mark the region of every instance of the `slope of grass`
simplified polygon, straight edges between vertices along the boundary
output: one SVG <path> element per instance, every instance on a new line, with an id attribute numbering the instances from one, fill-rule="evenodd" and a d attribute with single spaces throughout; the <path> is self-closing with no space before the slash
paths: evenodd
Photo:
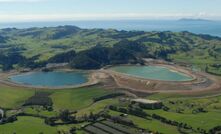
<path id="1" fill-rule="evenodd" d="M 27 107 L 23 108 L 23 112 L 29 114 L 38 115 L 50 117 L 57 116 L 59 113 L 55 111 L 49 111 L 45 109 L 41 106 L 29 106 L 31 107 Z"/>
<path id="2" fill-rule="evenodd" d="M 185 123 L 191 126 L 195 129 L 200 128 L 207 130 L 208 130 L 216 126 L 217 126 L 221 125 L 221 98 L 220 96 L 214 97 L 204 97 L 200 98 L 190 97 L 179 97 L 175 95 L 171 94 L 172 95 L 166 94 L 157 94 L 149 97 L 157 99 L 158 98 L 163 100 L 164 105 L 168 107 L 170 111 L 158 110 L 147 110 L 145 111 L 149 114 L 156 114 L 166 118 L 172 120 L 179 122 Z M 194 112 L 199 108 L 203 109 L 206 112 Z"/>
<path id="3" fill-rule="evenodd" d="M 0 86 L 0 107 L 7 108 L 14 108 L 19 106 L 23 104 L 25 100 L 26 100 L 34 94 L 34 90 L 28 89 L 17 88 L 6 86 Z"/>
<path id="4" fill-rule="evenodd" d="M 221 116 L 220 112 L 210 112 L 206 113 L 190 114 L 183 114 L 172 112 L 168 112 L 161 110 L 147 110 L 147 113 L 151 114 L 155 114 L 154 113 L 164 117 L 168 119 L 173 120 L 180 122 L 186 123 L 193 127 L 193 128 L 197 129 L 198 127 L 204 129 L 208 130 L 214 127 L 215 126 L 221 125 Z"/>
<path id="5" fill-rule="evenodd" d="M 139 128 L 147 129 L 150 130 L 154 132 L 158 132 L 166 134 L 179 134 L 179 133 L 176 127 L 175 126 L 171 126 L 166 124 L 164 124 L 156 120 L 148 119 L 141 118 L 136 116 L 130 115 L 129 115 L 126 117 L 135 123 Z M 121 114 L 120 112 L 112 111 L 110 111 L 110 114 L 113 115 L 117 116 Z"/>
<path id="6" fill-rule="evenodd" d="M 95 114 L 103 110 L 106 106 L 111 105 L 117 104 L 118 103 L 118 99 L 108 99 L 106 100 L 100 101 L 95 103 L 90 106 L 85 108 L 78 111 L 77 116 L 82 116 L 86 114 L 87 115 L 89 115 L 91 112 Z"/>
<path id="7" fill-rule="evenodd" d="M 12 134 L 16 132 L 16 134 L 41 134 L 39 133 L 48 134 L 56 134 L 57 132 L 57 131 L 56 127 L 54 127 L 48 126 L 44 124 L 44 120 L 40 119 L 41 118 L 29 117 L 18 117 L 18 121 L 16 121 L 16 122 L 3 125 L 0 125 L 0 134 Z"/>
<path id="8" fill-rule="evenodd" d="M 94 87 L 95 88 L 83 88 L 67 90 L 63 90 L 55 91 L 51 96 L 53 103 L 53 105 L 54 109 L 59 110 L 63 109 L 76 110 L 87 107 L 88 106 L 93 103 L 93 98 L 101 96 L 109 93 L 113 91 L 109 90 L 107 90 Z"/>
<path id="9" fill-rule="evenodd" d="M 66 109 L 73 110 L 77 110 L 83 108 L 92 104 L 93 100 L 93 98 L 97 97 L 102 96 L 111 92 L 113 92 L 111 90 L 107 90 L 99 88 L 94 87 L 92 88 L 81 88 L 75 89 L 55 90 L 48 90 L 45 92 L 50 92 L 53 103 L 53 107 L 57 110 Z M 19 87 L 2 86 L 1 84 L 0 89 L 0 107 L 5 108 L 17 108 L 23 104 L 25 100 L 34 95 L 35 91 L 36 90 L 31 89 L 17 88 Z M 28 112 L 34 112 L 30 109 L 28 109 Z"/>

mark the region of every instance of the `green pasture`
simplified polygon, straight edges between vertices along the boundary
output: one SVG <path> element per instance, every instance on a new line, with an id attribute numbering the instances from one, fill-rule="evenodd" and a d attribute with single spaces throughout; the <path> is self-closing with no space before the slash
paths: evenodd
<path id="1" fill-rule="evenodd" d="M 94 87 L 92 88 L 81 88 L 77 89 L 61 90 L 54 91 L 52 95 L 51 96 L 53 102 L 53 106 L 55 110 L 60 110 L 64 109 L 75 110 L 81 109 L 87 107 L 89 107 L 93 102 L 93 98 L 97 97 L 102 96 L 111 92 L 113 91 L 111 90 L 107 90 L 99 88 Z"/>
<path id="2" fill-rule="evenodd" d="M 167 134 L 171 134 L 171 133 L 175 134 L 179 134 L 179 133 L 176 127 L 174 126 L 169 125 L 165 124 L 162 123 L 156 120 L 150 119 L 146 119 L 131 115 L 129 115 L 126 117 L 135 123 L 137 127 L 150 130 L 154 132 L 159 132 Z M 108 112 L 112 115 L 117 116 L 118 116 L 123 113 L 113 111 Z"/>
<path id="3" fill-rule="evenodd" d="M 12 134 L 16 132 L 16 134 L 38 134 L 42 133 L 47 134 L 56 134 L 57 130 L 56 127 L 54 127 L 48 126 L 44 124 L 44 120 L 41 120 L 43 119 L 27 116 L 25 117 L 18 117 L 18 121 L 17 121 L 13 123 L 9 123 L 4 125 L 0 125 L 0 134 Z"/>

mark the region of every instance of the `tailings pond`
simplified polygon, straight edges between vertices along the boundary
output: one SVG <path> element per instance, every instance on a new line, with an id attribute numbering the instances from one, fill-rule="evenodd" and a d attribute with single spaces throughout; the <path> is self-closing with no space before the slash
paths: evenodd
<path id="1" fill-rule="evenodd" d="M 57 87 L 74 86 L 79 85 L 87 82 L 88 81 L 87 74 L 86 72 L 71 72 L 59 71 L 57 72 L 33 72 L 27 73 L 11 76 L 9 78 L 12 82 L 24 85 L 32 86 L 49 87 Z"/>
<path id="2" fill-rule="evenodd" d="M 125 74 L 132 76 L 149 79 L 155 80 L 170 81 L 189 81 L 194 79 L 190 76 L 186 74 L 173 70 L 170 69 L 166 67 L 158 66 L 117 66 L 109 68 L 113 71 Z"/>

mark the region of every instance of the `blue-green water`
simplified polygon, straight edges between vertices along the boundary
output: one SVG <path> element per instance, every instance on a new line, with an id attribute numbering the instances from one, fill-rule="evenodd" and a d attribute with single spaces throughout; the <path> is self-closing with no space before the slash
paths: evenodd
<path id="1" fill-rule="evenodd" d="M 199 34 L 208 34 L 221 37 L 221 21 L 191 21 L 171 20 L 113 20 L 101 21 L 97 20 L 99 21 L 80 21 L 52 22 L 39 22 L 19 23 L 0 23 L 0 29 L 3 28 L 7 28 L 11 27 L 20 28 L 41 27 L 51 27 L 63 25 L 74 25 L 83 28 L 100 28 L 107 29 L 111 28 L 121 30 L 131 30 L 152 31 L 170 31 L 174 32 L 187 31 Z"/>
<path id="2" fill-rule="evenodd" d="M 187 81 L 192 80 L 192 77 L 189 76 L 185 74 L 178 72 L 172 71 L 169 69 L 165 67 L 155 66 L 115 66 L 117 67 L 112 67 L 111 70 L 122 73 L 138 77 L 150 79 L 156 80 L 171 81 Z"/>
<path id="3" fill-rule="evenodd" d="M 28 73 L 12 76 L 11 75 L 10 80 L 16 83 L 27 85 L 36 86 L 53 87 L 71 86 L 73 86 L 85 83 L 86 81 L 87 83 L 87 78 L 86 73 L 80 72 L 31 72 L 33 73 Z"/>

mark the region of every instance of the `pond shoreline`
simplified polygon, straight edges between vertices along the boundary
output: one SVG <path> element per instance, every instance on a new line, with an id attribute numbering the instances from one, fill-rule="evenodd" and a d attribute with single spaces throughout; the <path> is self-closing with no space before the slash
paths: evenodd
<path id="1" fill-rule="evenodd" d="M 126 75 L 131 77 L 135 77 L 135 78 L 148 80 L 159 81 L 164 82 L 162 81 L 169 82 L 185 82 L 194 81 L 196 78 L 196 76 L 189 73 L 184 70 L 177 70 L 173 68 L 171 68 L 167 66 L 162 65 L 158 64 L 160 65 L 126 65 L 114 66 L 107 68 L 107 70 L 112 72 L 113 73 L 117 73 L 122 75 Z M 138 74 L 132 74 L 124 72 L 121 72 L 113 69 L 116 67 L 124 67 L 122 66 L 134 67 L 159 67 L 167 69 L 167 70 L 173 72 L 171 73 L 176 73 L 182 76 L 185 76 L 190 78 L 192 79 L 180 80 L 170 80 L 154 78 L 149 78 L 152 76 L 146 77 L 137 75 Z M 136 68 L 138 69 L 140 68 Z"/>
<path id="2" fill-rule="evenodd" d="M 171 63 L 154 60 L 154 62 L 146 62 L 145 65 L 166 67 L 172 70 L 186 74 L 192 77 L 193 79 L 194 80 L 186 81 L 167 81 L 157 80 L 142 78 L 125 74 L 110 70 L 109 68 L 114 67 L 112 66 L 108 66 L 102 69 L 105 72 L 112 76 L 115 80 L 118 86 L 122 88 L 128 89 L 132 91 L 136 91 L 148 93 L 155 93 L 162 92 L 169 93 L 167 92 L 176 93 L 180 93 L 189 95 L 190 94 L 198 94 L 208 92 L 220 92 L 221 88 L 220 78 L 211 75 L 204 72 L 196 72 L 186 67 L 181 66 L 177 64 L 173 64 Z M 125 64 L 127 65 L 122 65 L 124 66 L 128 66 L 131 64 Z M 138 65 L 136 66 L 140 66 L 142 65 Z"/>
<path id="3" fill-rule="evenodd" d="M 38 71 L 44 72 L 39 69 L 35 70 L 26 72 L 21 72 L 13 70 L 14 71 L 4 73 L 0 73 L 1 78 L 0 79 L 0 84 L 2 84 L 15 87 L 29 88 L 34 89 L 62 89 L 77 88 L 90 86 L 95 85 L 99 82 L 94 78 L 94 70 L 89 70 L 87 71 L 88 75 L 86 79 L 88 80 L 85 83 L 73 85 L 68 85 L 55 87 L 45 86 L 41 86 L 27 85 L 14 82 L 8 78 L 15 75 L 28 74 L 38 72 L 40 72 Z M 52 71 L 49 72 L 80 72 L 84 70 L 70 69 L 56 69 Z"/>
<path id="4" fill-rule="evenodd" d="M 196 72 L 186 67 L 175 64 L 158 62 L 154 60 L 154 62 L 145 62 L 145 66 L 158 66 L 165 67 L 176 72 L 180 72 L 192 77 L 194 80 L 186 81 L 166 81 L 143 78 L 132 76 L 125 74 L 112 71 L 108 68 L 113 67 L 113 65 L 106 66 L 98 70 L 88 70 L 89 73 L 88 78 L 88 82 L 78 85 L 73 86 L 53 87 L 38 87 L 34 86 L 22 85 L 11 82 L 8 78 L 11 74 L 12 75 L 23 73 L 15 70 L 10 72 L 0 73 L 0 84 L 16 87 L 26 88 L 33 89 L 40 89 L 51 90 L 55 89 L 59 90 L 64 89 L 69 89 L 85 87 L 103 84 L 108 87 L 115 88 L 122 88 L 139 92 L 152 93 L 161 92 L 188 93 L 186 94 L 193 93 L 208 92 L 212 91 L 216 92 L 220 92 L 221 87 L 220 78 L 211 75 L 203 72 Z M 60 69 L 55 69 L 52 71 L 81 71 L 81 70 L 66 68 Z M 134 64 L 123 64 L 123 66 L 136 65 Z M 39 69 L 33 71 L 39 71 Z M 136 66 L 141 66 L 140 64 Z M 26 72 L 28 73 L 32 71 Z"/>

